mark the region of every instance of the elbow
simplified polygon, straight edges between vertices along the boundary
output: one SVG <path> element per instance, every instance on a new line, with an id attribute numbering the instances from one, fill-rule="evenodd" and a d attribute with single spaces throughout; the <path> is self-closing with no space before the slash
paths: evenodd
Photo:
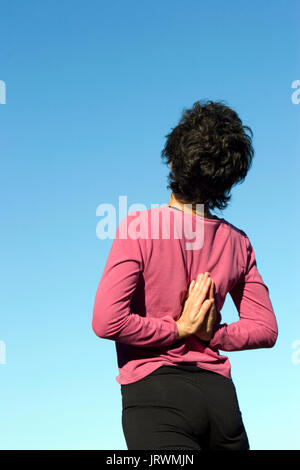
<path id="1" fill-rule="evenodd" d="M 101 301 L 101 302 L 96 298 L 93 309 L 92 325 L 92 329 L 95 334 L 100 338 L 107 339 L 109 335 L 109 306 L 105 302 Z"/>
<path id="2" fill-rule="evenodd" d="M 97 336 L 104 339 L 108 339 L 112 340 L 117 341 L 120 336 L 121 331 L 120 327 L 119 322 L 116 324 L 110 322 L 102 315 L 97 314 L 97 315 L 93 314 L 92 325 L 92 329 Z"/>
<path id="3" fill-rule="evenodd" d="M 106 321 L 104 320 L 104 316 L 95 311 L 93 312 L 92 325 L 92 329 L 97 336 L 101 338 L 106 339 L 109 337 L 108 325 Z"/>
<path id="4" fill-rule="evenodd" d="M 278 335 L 278 328 L 270 330 L 269 329 L 265 331 L 265 348 L 270 348 L 274 347 L 277 341 Z"/>
<path id="5" fill-rule="evenodd" d="M 101 338 L 106 338 L 107 334 L 106 329 L 104 325 L 99 323 L 99 322 L 95 320 L 95 317 L 93 317 L 92 324 L 92 329 L 97 336 Z"/>
<path id="6" fill-rule="evenodd" d="M 96 322 L 93 321 L 92 324 L 92 329 L 96 335 L 100 338 L 104 339 L 117 340 L 117 338 L 115 334 L 112 334 L 107 326 L 107 325 L 100 324 Z"/>

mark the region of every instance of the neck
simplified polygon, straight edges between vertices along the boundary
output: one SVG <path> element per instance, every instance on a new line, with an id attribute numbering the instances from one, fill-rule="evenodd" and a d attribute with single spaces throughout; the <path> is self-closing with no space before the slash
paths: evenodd
<path id="1" fill-rule="evenodd" d="M 198 208 L 196 208 L 196 204 L 193 204 L 192 207 L 185 206 L 183 202 L 179 201 L 181 200 L 176 199 L 173 193 L 172 192 L 168 203 L 169 207 L 170 206 L 176 207 L 182 210 L 187 212 L 191 212 L 197 215 L 199 215 L 206 218 L 214 218 L 214 217 L 207 208 L 207 210 L 204 209 L 204 211 Z M 185 203 L 185 204 L 189 204 L 187 203 Z"/>

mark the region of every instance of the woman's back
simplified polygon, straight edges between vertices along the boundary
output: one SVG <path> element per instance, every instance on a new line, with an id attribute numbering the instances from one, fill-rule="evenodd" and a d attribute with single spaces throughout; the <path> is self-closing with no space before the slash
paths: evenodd
<path id="1" fill-rule="evenodd" d="M 115 378 L 121 385 L 135 382 L 161 366 L 188 362 L 231 378 L 229 357 L 219 354 L 219 349 L 229 351 L 273 346 L 278 334 L 277 325 L 268 290 L 257 269 L 254 251 L 246 233 L 223 219 L 208 219 L 167 206 L 162 206 L 146 210 L 129 213 L 119 224 L 96 294 L 93 316 L 93 329 L 98 336 L 116 341 L 119 375 Z M 201 272 L 209 271 L 215 285 L 215 304 L 219 315 L 213 338 L 208 344 L 194 335 L 178 340 L 176 321 L 180 315 L 185 294 L 190 283 Z M 240 317 L 238 321 L 229 325 L 221 323 L 220 311 L 229 291 Z"/>

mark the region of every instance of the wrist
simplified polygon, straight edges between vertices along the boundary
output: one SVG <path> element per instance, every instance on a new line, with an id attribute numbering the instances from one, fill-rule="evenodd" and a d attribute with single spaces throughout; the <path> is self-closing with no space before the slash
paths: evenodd
<path id="1" fill-rule="evenodd" d="M 177 330 L 177 339 L 181 339 L 187 336 L 187 335 L 184 329 L 182 324 L 181 324 L 179 320 L 177 322 L 176 320 Z"/>

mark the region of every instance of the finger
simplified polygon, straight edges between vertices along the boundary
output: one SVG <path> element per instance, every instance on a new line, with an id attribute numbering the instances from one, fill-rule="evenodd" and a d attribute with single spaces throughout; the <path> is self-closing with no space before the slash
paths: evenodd
<path id="1" fill-rule="evenodd" d="M 214 298 L 214 282 L 212 278 L 209 294 L 209 298 L 212 298 L 210 299 Z"/>
<path id="2" fill-rule="evenodd" d="M 198 285 L 200 281 L 201 283 L 202 278 L 204 274 L 202 273 L 198 274 L 198 275 L 196 279 L 196 283 L 194 283 Z"/>
<path id="3" fill-rule="evenodd" d="M 188 300 L 189 300 L 193 289 L 195 285 L 195 280 L 192 280 L 188 288 L 185 293 L 185 295 L 182 302 L 181 301 L 181 305 L 183 302 L 188 302 Z"/>
<path id="4" fill-rule="evenodd" d="M 198 326 L 197 327 L 198 329 L 201 328 L 207 329 L 207 323 L 210 309 L 211 303 L 212 302 L 208 299 L 206 299 L 199 310 L 198 314 L 195 316 L 195 320 Z"/>
<path id="5" fill-rule="evenodd" d="M 210 276 L 210 272 L 207 272 L 207 271 L 203 273 L 199 273 L 197 276 L 196 281 L 197 281 L 204 277 Z"/>
<path id="6" fill-rule="evenodd" d="M 193 292 L 197 298 L 197 299 L 200 304 L 203 302 L 207 295 L 211 282 L 211 278 L 209 277 L 204 277 L 201 282 L 197 285 L 197 283 L 196 282 L 195 288 Z"/>
<path id="7" fill-rule="evenodd" d="M 199 291 L 195 287 L 190 297 L 189 298 L 190 307 L 194 313 L 192 313 L 196 316 L 198 315 L 203 304 L 205 300 L 209 300 L 207 299 L 207 295 L 208 285 L 207 287 Z"/>
<path id="8" fill-rule="evenodd" d="M 193 287 L 192 291 L 195 292 L 198 290 L 201 285 L 203 277 L 203 274 L 202 273 L 198 275 L 193 286 Z"/>
<path id="9" fill-rule="evenodd" d="M 195 284 L 195 280 L 192 280 L 189 287 L 188 294 L 189 295 L 190 295 Z"/>
<path id="10" fill-rule="evenodd" d="M 199 281 L 201 282 L 196 282 L 191 294 L 190 298 L 192 302 L 198 305 L 198 304 L 202 302 L 201 299 L 201 295 L 203 294 L 203 290 L 205 285 L 205 281 L 203 284 L 203 281 Z"/>
<path id="11" fill-rule="evenodd" d="M 209 273 L 206 272 L 204 273 L 199 274 L 196 280 L 195 286 L 197 289 L 201 288 L 208 278 L 210 278 Z"/>
<path id="12" fill-rule="evenodd" d="M 205 295 L 206 297 L 211 282 L 211 278 L 206 276 L 203 276 L 199 282 L 196 282 L 195 287 L 195 295 L 199 298 L 200 295 L 203 299 L 204 301 L 203 295 Z"/>
<path id="13" fill-rule="evenodd" d="M 207 328 L 211 331 L 216 321 L 217 315 L 216 317 L 216 312 L 214 302 L 212 302 L 212 304 L 210 308 L 207 323 Z"/>
<path id="14" fill-rule="evenodd" d="M 203 303 L 200 309 L 198 314 L 196 316 L 196 322 L 197 320 L 201 323 L 206 315 L 208 314 L 211 307 L 213 303 L 213 300 L 211 299 L 206 299 Z"/>
<path id="15" fill-rule="evenodd" d="M 205 298 L 206 297 L 208 288 L 210 283 L 210 279 L 211 279 L 208 272 L 204 273 L 201 273 L 197 276 L 195 284 L 193 289 L 189 297 L 189 301 L 193 302 L 197 308 L 200 307 L 201 304 Z"/>

